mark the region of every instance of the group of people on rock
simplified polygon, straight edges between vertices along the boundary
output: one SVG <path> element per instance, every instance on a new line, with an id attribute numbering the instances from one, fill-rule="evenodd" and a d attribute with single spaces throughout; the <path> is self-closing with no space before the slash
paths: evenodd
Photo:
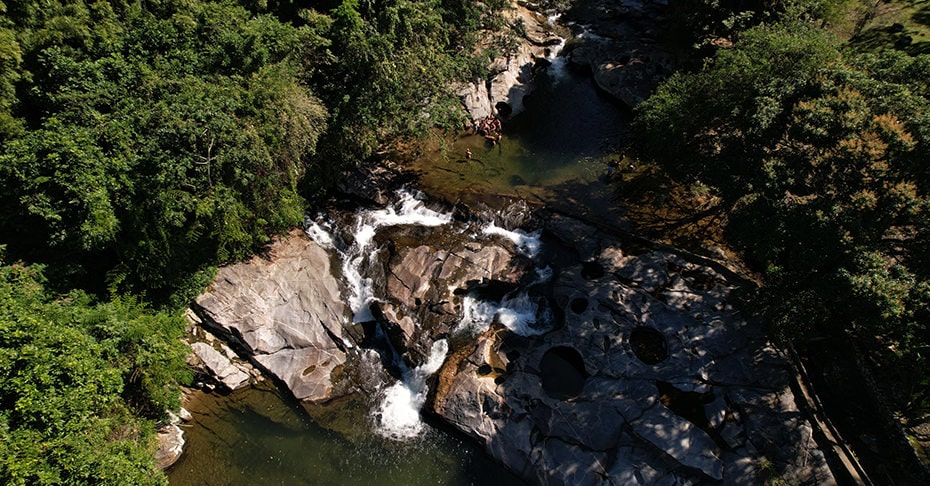
<path id="1" fill-rule="evenodd" d="M 493 143 L 497 143 L 500 142 L 502 135 L 502 123 L 500 119 L 493 115 L 491 115 L 476 123 L 475 132 L 483 136 Z"/>

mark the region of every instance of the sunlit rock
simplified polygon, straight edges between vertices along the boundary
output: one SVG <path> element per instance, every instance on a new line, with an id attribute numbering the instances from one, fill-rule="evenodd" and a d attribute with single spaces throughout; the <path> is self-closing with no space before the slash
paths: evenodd
<path id="1" fill-rule="evenodd" d="M 179 459 L 183 452 L 183 447 L 185 443 L 183 436 L 183 430 L 176 424 L 168 424 L 159 429 L 157 434 L 158 446 L 155 456 L 156 463 L 160 469 L 166 469 L 173 465 Z"/>
<path id="2" fill-rule="evenodd" d="M 234 390 L 249 383 L 249 374 L 242 370 L 234 364 L 230 358 L 216 350 L 214 347 L 206 343 L 196 342 L 190 345 L 194 353 L 201 361 L 206 368 L 211 372 L 213 376 L 230 390 Z"/>
<path id="3" fill-rule="evenodd" d="M 331 372 L 346 361 L 345 344 L 348 340 L 342 326 L 348 319 L 347 310 L 342 298 L 339 284 L 331 273 L 329 253 L 298 231 L 271 246 L 268 258 L 257 256 L 246 262 L 229 265 L 219 269 L 215 282 L 196 302 L 196 309 L 210 325 L 238 343 L 256 363 L 289 386 L 298 399 L 323 400 L 330 398 L 333 390 Z"/>

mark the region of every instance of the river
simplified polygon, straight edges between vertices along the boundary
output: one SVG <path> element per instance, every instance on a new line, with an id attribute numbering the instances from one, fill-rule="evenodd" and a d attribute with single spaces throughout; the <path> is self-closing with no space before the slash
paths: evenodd
<path id="1" fill-rule="evenodd" d="M 317 426 L 295 401 L 272 386 L 247 388 L 230 394 L 194 392 L 188 407 L 194 418 L 184 426 L 186 443 L 184 456 L 168 471 L 171 485 L 321 484 L 325 485 L 386 484 L 492 484 L 497 485 L 520 484 L 520 480 L 487 457 L 476 445 L 426 418 L 422 432 L 413 439 L 398 441 L 363 431 L 349 438 Z M 448 149 L 427 154 L 412 164 L 421 174 L 421 189 L 444 199 L 472 204 L 488 203 L 490 207 L 511 196 L 579 212 L 618 217 L 611 187 L 603 182 L 607 161 L 616 159 L 626 139 L 630 113 L 597 91 L 590 77 L 570 73 L 559 59 L 548 72 L 539 76 L 537 89 L 526 101 L 527 110 L 505 126 L 505 133 L 499 145 L 489 145 L 482 137 L 464 136 Z M 363 420 L 355 426 L 367 429 L 372 425 Z M 470 160 L 463 157 L 467 147 L 474 154 Z"/>

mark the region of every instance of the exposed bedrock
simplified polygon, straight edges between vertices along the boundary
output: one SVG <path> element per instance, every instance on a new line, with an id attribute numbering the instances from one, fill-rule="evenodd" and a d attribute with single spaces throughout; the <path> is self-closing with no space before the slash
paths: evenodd
<path id="1" fill-rule="evenodd" d="M 554 216 L 545 223 L 547 251 L 561 255 L 545 286 L 551 331 L 532 337 L 519 336 L 496 320 L 486 329 L 470 335 L 459 328 L 466 295 L 498 300 L 536 278 L 535 263 L 506 238 L 484 236 L 477 242 L 474 229 L 460 222 L 431 234 L 406 229 L 382 236 L 386 250 L 382 255 L 375 323 L 353 324 L 332 263 L 337 258 L 298 231 L 272 245 L 267 255 L 221 269 L 213 286 L 197 300 L 198 314 L 237 351 L 288 387 L 305 404 L 343 403 L 341 397 L 374 395 L 392 372 L 382 352 L 371 347 L 372 327 L 379 326 L 410 368 L 423 362 L 435 340 L 452 338 L 449 356 L 430 386 L 430 411 L 484 445 L 491 455 L 532 482 L 543 484 L 656 484 L 673 483 L 748 484 L 778 478 L 791 482 L 824 484 L 833 478 L 789 387 L 790 367 L 778 351 L 768 342 L 759 323 L 746 318 L 732 304 L 735 285 L 713 269 L 661 250 L 628 255 L 618 241 L 576 220 Z M 345 421 L 345 414 L 329 409 L 328 416 Z"/>
<path id="2" fill-rule="evenodd" d="M 721 274 L 663 251 L 626 256 L 616 242 L 604 238 L 577 244 L 578 223 L 555 219 L 548 227 L 569 248 L 588 248 L 594 252 L 554 275 L 551 288 L 553 301 L 564 310 L 564 325 L 539 338 L 519 338 L 498 325 L 481 334 L 473 344 L 453 355 L 441 370 L 434 405 L 435 413 L 484 444 L 489 452 L 518 473 L 540 484 L 602 484 L 759 483 L 775 475 L 789 482 L 823 484 L 833 477 L 811 434 L 811 428 L 798 409 L 789 386 L 789 364 L 766 339 L 757 323 L 746 320 L 730 303 L 733 287 Z"/>

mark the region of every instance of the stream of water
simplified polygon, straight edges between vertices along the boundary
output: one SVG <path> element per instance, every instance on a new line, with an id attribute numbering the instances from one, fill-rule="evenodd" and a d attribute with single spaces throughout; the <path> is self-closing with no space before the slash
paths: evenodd
<path id="1" fill-rule="evenodd" d="M 430 423 L 418 413 L 426 396 L 426 379 L 440 367 L 449 347 L 444 340 L 436 342 L 426 363 L 414 369 L 401 368 L 401 380 L 385 386 L 380 397 L 372 397 L 371 412 L 375 418 L 355 425 L 378 433 L 363 433 L 350 439 L 315 425 L 296 402 L 270 387 L 249 388 L 228 395 L 197 392 L 189 408 L 195 418 L 185 428 L 185 455 L 168 473 L 171 485 L 321 484 L 325 485 L 386 484 L 519 484 L 519 479 L 486 457 L 475 445 Z M 485 195 L 515 196 L 548 204 L 586 206 L 599 210 L 611 210 L 610 188 L 601 180 L 608 160 L 614 159 L 626 136 L 629 115 L 597 91 L 589 77 L 572 74 L 558 60 L 548 75 L 541 75 L 537 90 L 526 101 L 527 111 L 506 125 L 502 142 L 491 147 L 480 137 L 466 137 L 456 142 L 449 151 L 429 154 L 413 164 L 421 170 L 423 190 L 452 201 L 481 201 Z M 372 243 L 379 229 L 395 225 L 442 226 L 450 223 L 451 215 L 433 211 L 411 194 L 401 194 L 395 207 L 359 212 L 351 241 L 345 243 L 323 219 L 308 221 L 308 235 L 338 255 L 347 289 L 346 298 L 356 322 L 371 321 L 368 305 L 377 298 L 365 270 L 381 250 Z M 543 331 L 535 326 L 536 304 L 525 292 L 491 303 L 467 295 L 464 314 L 455 332 L 474 333 L 486 328 L 494 318 L 515 332 L 528 335 Z M 529 258 L 540 253 L 539 233 L 510 230 L 492 223 L 481 228 L 478 238 L 504 237 L 512 240 Z M 546 265 L 539 263 L 538 283 L 543 284 L 550 277 Z M 459 157 L 468 147 L 474 155 L 473 161 Z"/>

